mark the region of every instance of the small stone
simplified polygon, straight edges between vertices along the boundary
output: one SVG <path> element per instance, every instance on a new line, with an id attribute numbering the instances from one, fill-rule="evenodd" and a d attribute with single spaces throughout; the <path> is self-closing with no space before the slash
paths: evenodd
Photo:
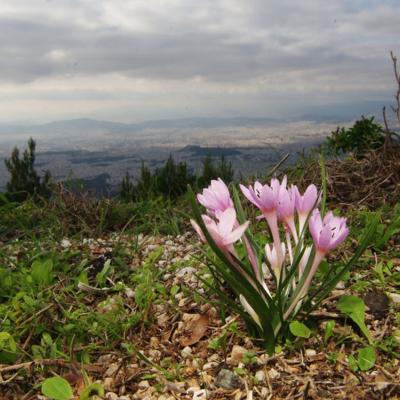
<path id="1" fill-rule="evenodd" d="M 220 364 L 217 362 L 209 362 L 205 364 L 204 363 L 202 370 L 205 371 L 212 369 L 218 366 Z"/>
<path id="2" fill-rule="evenodd" d="M 269 370 L 268 371 L 268 375 L 271 380 L 278 378 L 280 375 L 280 374 L 276 369 L 272 368 Z"/>
<path id="3" fill-rule="evenodd" d="M 67 239 L 65 238 L 61 241 L 60 245 L 61 243 L 61 247 L 66 248 L 67 248 L 71 247 L 72 243 Z"/>
<path id="4" fill-rule="evenodd" d="M 181 355 L 184 359 L 191 358 L 192 354 L 192 350 L 191 347 L 187 346 L 181 351 Z"/>
<path id="5" fill-rule="evenodd" d="M 306 349 L 305 351 L 305 355 L 308 357 L 312 357 L 316 355 L 317 354 L 315 350 L 313 349 Z"/>
<path id="6" fill-rule="evenodd" d="M 342 281 L 340 281 L 336 284 L 335 289 L 341 290 L 345 289 L 345 283 Z"/>
<path id="7" fill-rule="evenodd" d="M 217 376 L 215 381 L 215 385 L 222 388 L 230 390 L 239 388 L 241 385 L 241 381 L 239 377 L 231 371 L 226 369 L 221 369 Z"/>
<path id="8" fill-rule="evenodd" d="M 103 381 L 103 385 L 105 390 L 109 390 L 113 389 L 114 383 L 114 379 L 111 377 L 105 377 Z"/>
<path id="9" fill-rule="evenodd" d="M 242 360 L 244 355 L 249 351 L 243 347 L 238 345 L 234 345 L 232 349 L 231 356 L 231 364 L 235 365 L 239 364 Z"/>
<path id="10" fill-rule="evenodd" d="M 138 383 L 138 387 L 141 389 L 146 389 L 150 387 L 150 385 L 148 381 L 146 380 L 142 380 L 144 381 L 141 381 Z"/>
<path id="11" fill-rule="evenodd" d="M 256 372 L 255 377 L 259 383 L 263 383 L 264 382 L 266 378 L 265 373 L 263 370 L 260 370 Z"/>
<path id="12" fill-rule="evenodd" d="M 394 303 L 399 304 L 400 302 L 400 294 L 394 293 L 388 293 L 388 295 L 392 301 Z"/>
<path id="13" fill-rule="evenodd" d="M 119 365 L 115 363 L 112 363 L 105 372 L 104 375 L 106 377 L 110 377 L 116 373 L 119 368 Z"/>
<path id="14" fill-rule="evenodd" d="M 105 397 L 106 400 L 118 400 L 119 398 L 119 397 L 116 393 L 112 392 L 108 392 Z M 105 383 L 104 386 L 105 388 Z"/>
<path id="15" fill-rule="evenodd" d="M 193 388 L 189 388 L 187 391 L 187 393 L 192 394 L 192 400 L 207 400 L 207 391 L 204 389 Z"/>

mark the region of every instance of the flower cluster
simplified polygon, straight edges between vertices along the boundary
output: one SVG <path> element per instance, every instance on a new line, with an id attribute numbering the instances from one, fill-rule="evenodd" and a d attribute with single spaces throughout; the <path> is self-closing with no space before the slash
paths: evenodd
<path id="1" fill-rule="evenodd" d="M 234 243 L 241 242 L 246 252 L 248 262 L 253 272 L 250 284 L 255 288 L 262 287 L 271 299 L 273 290 L 277 290 L 281 284 L 285 284 L 285 291 L 287 298 L 282 314 L 286 320 L 300 307 L 309 290 L 313 278 L 320 264 L 327 254 L 345 240 L 349 232 L 345 218 L 336 217 L 330 211 L 323 217 L 319 211 L 320 195 L 315 185 L 310 185 L 302 195 L 296 185 L 288 186 L 286 177 L 281 182 L 274 177 L 268 185 L 257 182 L 247 187 L 240 185 L 240 189 L 247 200 L 259 209 L 260 213 L 257 219 L 266 221 L 272 239 L 272 243 L 266 243 L 262 255 L 257 254 L 257 250 L 249 240 L 249 221 L 240 223 L 228 188 L 221 179 L 211 181 L 210 186 L 197 195 L 197 200 L 208 211 L 201 218 L 210 237 L 231 262 L 233 267 L 238 268 L 240 264 Z M 257 324 L 261 326 L 260 317 L 250 304 L 250 300 L 243 295 L 238 294 L 242 305 Z M 190 220 L 203 242 L 207 242 L 205 233 L 196 221 Z M 313 246 L 306 246 L 308 230 L 312 236 Z M 246 279 L 250 279 L 246 273 Z"/>

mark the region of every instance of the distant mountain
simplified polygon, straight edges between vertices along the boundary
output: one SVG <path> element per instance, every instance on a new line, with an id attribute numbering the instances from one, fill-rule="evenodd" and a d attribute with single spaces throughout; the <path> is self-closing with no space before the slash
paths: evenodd
<path id="1" fill-rule="evenodd" d="M 49 135 L 56 136 L 68 134 L 72 135 L 82 133 L 88 134 L 105 133 L 113 133 L 126 134 L 138 132 L 148 129 L 169 129 L 202 128 L 236 127 L 259 126 L 275 123 L 284 122 L 283 120 L 268 118 L 245 118 L 237 117 L 235 118 L 194 118 L 174 119 L 152 120 L 139 123 L 122 123 L 106 121 L 101 121 L 88 118 L 56 121 L 44 124 L 27 126 L 21 125 L 0 125 L 0 135 L 14 134 L 17 135 Z"/>

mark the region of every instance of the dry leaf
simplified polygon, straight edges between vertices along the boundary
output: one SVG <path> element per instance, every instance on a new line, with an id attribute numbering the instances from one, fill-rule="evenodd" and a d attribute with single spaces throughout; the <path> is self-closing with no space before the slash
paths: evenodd
<path id="1" fill-rule="evenodd" d="M 184 347 L 193 345 L 199 341 L 206 333 L 208 328 L 209 320 L 208 315 L 192 314 L 187 314 L 185 320 L 183 328 L 182 336 L 179 340 L 180 345 Z"/>

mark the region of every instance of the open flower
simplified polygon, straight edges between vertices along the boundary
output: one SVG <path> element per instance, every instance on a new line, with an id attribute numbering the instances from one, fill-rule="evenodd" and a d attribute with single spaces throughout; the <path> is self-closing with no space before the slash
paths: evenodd
<path id="1" fill-rule="evenodd" d="M 286 175 L 281 184 L 278 179 L 271 179 L 271 185 L 267 184 L 263 185 L 258 181 L 255 182 L 253 187 L 250 185 L 247 189 L 244 185 L 240 185 L 241 190 L 246 198 L 260 209 L 264 216 L 272 212 L 276 211 L 278 204 L 281 187 L 286 187 Z"/>
<path id="2" fill-rule="evenodd" d="M 283 262 L 284 256 L 282 252 L 278 225 L 277 210 L 280 192 L 282 188 L 286 189 L 287 181 L 286 175 L 280 184 L 279 179 L 271 178 L 271 185 L 263 185 L 257 181 L 254 183 L 254 187 L 250 186 L 247 188 L 241 184 L 240 187 L 245 197 L 260 209 L 263 217 L 267 220 L 273 239 L 275 247 L 277 250 L 277 256 L 280 269 Z"/>
<path id="3" fill-rule="evenodd" d="M 233 208 L 229 208 L 220 213 L 217 221 L 206 215 L 202 215 L 203 220 L 207 230 L 215 242 L 222 250 L 226 250 L 232 253 L 234 253 L 233 244 L 240 239 L 249 225 L 249 221 L 246 221 L 244 224 L 237 226 L 236 221 L 236 212 Z M 201 229 L 195 221 L 191 220 L 192 225 L 203 241 L 206 241 L 205 236 Z"/>
<path id="4" fill-rule="evenodd" d="M 318 252 L 324 255 L 329 251 L 335 248 L 345 240 L 348 235 L 349 231 L 346 224 L 346 218 L 339 217 L 335 217 L 331 211 L 327 213 L 322 220 L 319 210 L 315 209 L 312 214 L 309 221 L 309 228 L 315 245 Z"/>
<path id="5" fill-rule="evenodd" d="M 211 215 L 215 216 L 229 208 L 233 208 L 234 206 L 228 188 L 221 178 L 218 178 L 218 180 L 212 180 L 209 186 L 203 190 L 202 194 L 198 194 L 197 197 L 199 203 L 203 205 L 208 211 Z"/>

